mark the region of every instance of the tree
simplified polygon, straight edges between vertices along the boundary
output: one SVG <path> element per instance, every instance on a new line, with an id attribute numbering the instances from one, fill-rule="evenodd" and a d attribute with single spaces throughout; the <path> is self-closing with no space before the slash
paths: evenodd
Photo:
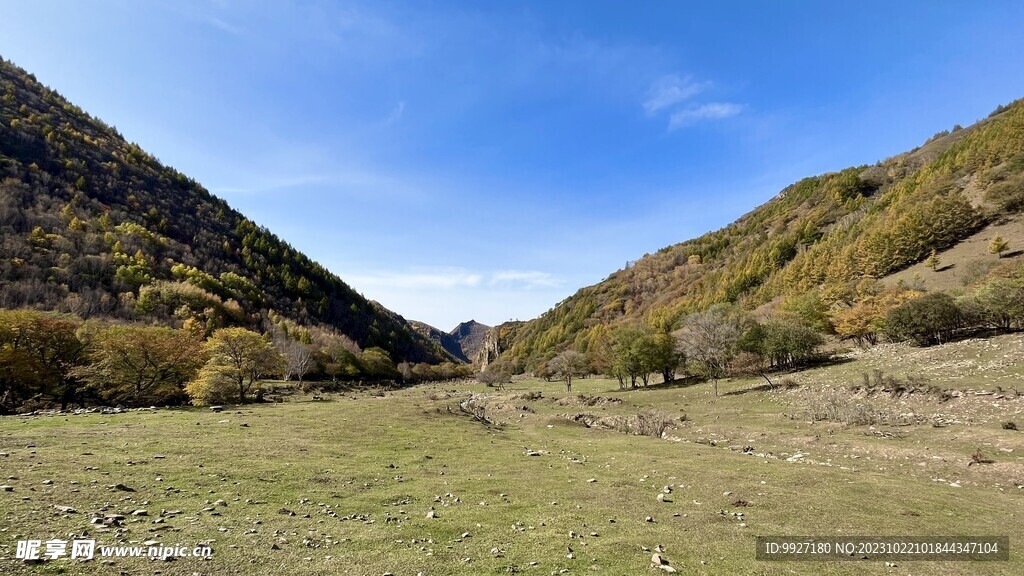
<path id="1" fill-rule="evenodd" d="M 12 412 L 28 399 L 34 397 L 59 399 L 62 409 L 73 401 L 81 402 L 76 378 L 71 372 L 84 361 L 85 345 L 78 337 L 77 332 L 82 322 L 75 317 L 27 310 L 0 310 L 0 413 Z"/>
<path id="2" fill-rule="evenodd" d="M 930 255 L 925 262 L 926 266 L 936 272 L 939 266 L 940 266 L 941 262 L 939 258 L 935 249 L 933 249 Z"/>
<path id="3" fill-rule="evenodd" d="M 637 379 L 642 378 L 646 384 L 649 374 L 648 370 L 651 365 L 649 354 L 652 348 L 652 342 L 650 334 L 642 328 L 635 326 L 623 326 L 616 329 L 613 333 L 612 353 L 613 357 L 612 370 L 619 382 L 621 388 L 625 388 L 625 378 L 629 379 L 631 388 L 637 388 Z"/>
<path id="4" fill-rule="evenodd" d="M 357 377 L 362 371 L 359 357 L 357 355 L 358 349 L 354 353 L 351 348 L 342 344 L 334 344 L 325 349 L 323 352 L 326 361 L 324 365 L 324 370 L 327 375 L 331 376 L 333 382 L 337 382 L 338 378 L 348 379 Z"/>
<path id="5" fill-rule="evenodd" d="M 186 388 L 194 403 L 205 404 L 227 400 L 232 397 L 240 403 L 244 403 L 250 390 L 257 381 L 266 376 L 283 369 L 283 359 L 267 338 L 244 328 L 225 328 L 216 330 L 204 346 L 210 358 L 200 371 L 198 377 L 189 383 Z"/>
<path id="6" fill-rule="evenodd" d="M 572 380 L 576 377 L 582 375 L 586 369 L 586 360 L 584 355 L 574 350 L 566 350 L 553 358 L 549 364 L 551 371 L 565 383 L 567 393 L 571 393 Z"/>
<path id="7" fill-rule="evenodd" d="M 676 372 L 681 365 L 685 364 L 686 354 L 679 339 L 667 332 L 658 332 L 653 336 L 650 363 L 653 370 L 661 373 L 664 383 L 674 382 Z"/>
<path id="8" fill-rule="evenodd" d="M 886 316 L 885 327 L 886 333 L 894 340 L 910 340 L 920 346 L 939 344 L 951 337 L 963 324 L 963 312 L 951 296 L 945 293 L 930 293 L 919 298 L 911 300 L 891 310 Z"/>
<path id="9" fill-rule="evenodd" d="M 106 401 L 117 404 L 142 405 L 161 404 L 178 400 L 186 383 L 195 377 L 197 370 L 204 364 L 204 354 L 200 340 L 187 331 L 163 327 L 130 325 L 106 327 L 89 336 L 91 346 L 90 363 L 74 372 Z"/>
<path id="10" fill-rule="evenodd" d="M 488 387 L 493 387 L 502 388 L 504 384 L 511 382 L 511 373 L 506 365 L 502 363 L 492 363 L 483 371 L 476 375 L 476 380 Z"/>
<path id="11" fill-rule="evenodd" d="M 825 341 L 819 333 L 808 327 L 778 319 L 774 319 L 766 324 L 764 328 L 764 337 L 761 343 L 761 354 L 769 359 L 771 367 L 776 368 L 791 367 L 814 355 L 817 349 Z"/>
<path id="12" fill-rule="evenodd" d="M 1008 249 L 1008 242 L 1001 237 L 1000 235 L 996 235 L 991 241 L 989 245 L 989 250 L 991 254 L 995 254 L 998 258 L 1002 258 L 1003 253 Z"/>
<path id="13" fill-rule="evenodd" d="M 880 333 L 884 333 L 886 316 L 890 310 L 912 299 L 920 297 L 923 293 L 916 291 L 894 289 L 881 294 L 873 294 L 869 293 L 861 300 L 849 308 L 837 314 L 834 319 L 837 334 L 846 338 L 853 338 L 860 345 L 866 343 L 872 345 L 876 344 Z"/>
<path id="14" fill-rule="evenodd" d="M 292 376 L 296 377 L 301 385 L 304 377 L 310 370 L 313 366 L 313 348 L 307 344 L 289 339 L 286 336 L 283 341 L 279 343 L 278 349 L 285 360 L 285 367 L 284 372 L 286 380 L 289 380 Z"/>
<path id="15" fill-rule="evenodd" d="M 400 375 L 390 357 L 386 351 L 377 347 L 367 348 L 362 354 L 361 363 L 364 368 L 364 372 L 366 376 L 372 379 L 385 380 L 393 380 L 399 378 Z"/>
<path id="16" fill-rule="evenodd" d="M 984 325 L 997 330 L 1007 330 L 1024 327 L 1024 276 L 1016 277 L 1000 277 L 994 278 L 977 287 L 973 292 L 962 299 L 958 304 L 980 325 Z"/>
<path id="17" fill-rule="evenodd" d="M 681 336 L 686 354 L 698 364 L 704 375 L 713 381 L 715 395 L 718 396 L 718 379 L 724 376 L 730 359 L 734 356 L 738 339 L 740 335 L 740 327 L 738 322 L 728 316 L 723 308 L 716 307 L 704 312 L 693 313 L 684 320 Z"/>

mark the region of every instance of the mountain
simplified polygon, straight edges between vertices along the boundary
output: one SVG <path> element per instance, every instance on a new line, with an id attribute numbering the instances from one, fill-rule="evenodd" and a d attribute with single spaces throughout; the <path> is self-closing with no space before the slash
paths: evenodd
<path id="1" fill-rule="evenodd" d="M 0 58 L 0 308 L 30 307 L 71 312 L 84 317 L 104 316 L 167 324 L 197 323 L 209 329 L 223 325 L 312 327 L 354 342 L 363 348 L 380 347 L 394 360 L 436 363 L 450 359 L 442 349 L 416 332 L 402 317 L 362 297 L 335 275 L 267 230 L 240 214 L 189 177 L 165 165 L 133 143 L 127 142 L 114 128 L 90 116 L 21 69 Z"/>
<path id="2" fill-rule="evenodd" d="M 488 331 L 492 327 L 476 322 L 474 319 L 469 321 L 461 323 L 457 326 L 449 333 L 459 344 L 462 351 L 465 356 L 475 363 L 479 363 L 477 357 L 484 344 L 485 337 Z"/>
<path id="3" fill-rule="evenodd" d="M 425 323 L 417 321 L 410 321 L 410 325 L 421 335 L 435 343 L 455 358 L 464 363 L 469 363 L 470 359 L 463 351 L 458 339 L 451 334 L 443 331 Z"/>
<path id="4" fill-rule="evenodd" d="M 1024 209 L 1024 101 L 1019 100 L 969 127 L 940 132 L 922 146 L 870 166 L 860 166 L 808 178 L 786 187 L 775 197 L 724 228 L 643 256 L 598 284 L 583 288 L 534 321 L 502 327 L 501 336 L 491 339 L 513 371 L 533 370 L 560 350 L 570 348 L 585 352 L 598 349 L 609 340 L 610 328 L 622 324 L 642 322 L 668 329 L 678 327 L 684 315 L 728 302 L 748 311 L 780 309 L 822 316 L 820 331 L 829 332 L 828 313 L 851 305 L 873 280 L 888 281 L 891 275 L 935 254 L 937 258 L 946 257 L 945 251 L 969 240 L 980 244 L 970 262 L 946 262 L 964 269 L 986 265 L 988 238 L 1004 229 L 1013 231 L 1016 238 L 1024 238 L 1024 225 L 1018 212 Z"/>
<path id="5" fill-rule="evenodd" d="M 461 323 L 452 330 L 447 333 L 425 323 L 414 321 L 409 321 L 413 328 L 420 334 L 436 343 L 454 357 L 465 363 L 479 363 L 477 356 L 483 346 L 487 332 L 492 328 L 473 320 Z"/>

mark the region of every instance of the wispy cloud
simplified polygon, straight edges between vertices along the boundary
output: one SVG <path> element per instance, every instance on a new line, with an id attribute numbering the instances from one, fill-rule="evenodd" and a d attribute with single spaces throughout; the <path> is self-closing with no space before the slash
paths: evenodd
<path id="1" fill-rule="evenodd" d="M 209 190 L 215 194 L 259 194 L 311 190 L 327 191 L 332 194 L 345 197 L 393 201 L 399 200 L 408 202 L 423 197 L 424 192 L 420 184 L 412 179 L 392 176 L 356 168 L 346 170 L 341 167 L 332 171 L 289 174 L 260 174 L 255 168 L 246 174 L 239 174 L 233 182 L 226 182 L 222 185 L 212 185 Z"/>
<path id="2" fill-rule="evenodd" d="M 441 269 L 401 272 L 384 272 L 362 275 L 349 275 L 345 278 L 356 287 L 381 287 L 412 289 L 442 289 L 469 288 L 480 286 L 484 279 L 483 275 L 458 268 Z"/>
<path id="3" fill-rule="evenodd" d="M 216 17 L 209 16 L 205 18 L 205 22 L 214 27 L 220 30 L 235 36 L 241 36 L 246 32 L 243 28 L 236 26 Z"/>
<path id="4" fill-rule="evenodd" d="M 669 120 L 669 130 L 673 130 L 691 125 L 699 121 L 729 118 L 738 114 L 743 110 L 743 106 L 732 103 L 710 103 L 681 110 L 671 114 Z"/>
<path id="5" fill-rule="evenodd" d="M 728 118 L 739 114 L 743 109 L 742 105 L 729 102 L 714 102 L 702 103 L 695 97 L 709 90 L 714 84 L 709 81 L 699 81 L 688 75 L 669 74 L 660 77 L 652 84 L 642 105 L 648 115 L 662 117 L 660 113 L 666 113 L 668 120 L 668 130 L 671 131 L 703 121 Z"/>
<path id="6" fill-rule="evenodd" d="M 385 120 L 385 125 L 393 124 L 397 122 L 402 118 L 406 105 L 404 100 L 397 103 L 388 116 Z"/>
<path id="7" fill-rule="evenodd" d="M 358 288 L 374 288 L 379 287 L 424 290 L 501 289 L 506 290 L 530 290 L 544 288 L 556 288 L 562 286 L 562 281 L 550 273 L 530 270 L 501 270 L 489 272 L 474 271 L 458 267 L 432 268 L 412 269 L 404 271 L 383 271 L 364 274 L 348 274 L 345 278 Z"/>
<path id="8" fill-rule="evenodd" d="M 558 287 L 563 283 L 550 273 L 538 271 L 503 270 L 492 273 L 489 286 L 497 286 L 516 287 L 528 289 L 541 288 L 553 288 Z"/>
<path id="9" fill-rule="evenodd" d="M 649 115 L 684 101 L 702 92 L 712 84 L 706 81 L 702 82 L 695 81 L 691 76 L 682 77 L 674 74 L 661 77 L 650 88 L 647 99 L 643 103 L 643 107 Z"/>

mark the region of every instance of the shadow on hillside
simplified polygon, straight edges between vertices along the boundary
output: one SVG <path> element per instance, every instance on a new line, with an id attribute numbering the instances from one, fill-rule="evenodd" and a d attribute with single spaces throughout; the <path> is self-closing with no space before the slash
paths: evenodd
<path id="1" fill-rule="evenodd" d="M 693 376 L 689 376 L 684 378 L 679 378 L 669 382 L 652 383 L 646 386 L 639 384 L 636 388 L 632 388 L 627 384 L 626 388 L 617 388 L 608 391 L 611 392 L 634 392 L 673 389 L 690 387 L 705 382 L 706 380 Z"/>

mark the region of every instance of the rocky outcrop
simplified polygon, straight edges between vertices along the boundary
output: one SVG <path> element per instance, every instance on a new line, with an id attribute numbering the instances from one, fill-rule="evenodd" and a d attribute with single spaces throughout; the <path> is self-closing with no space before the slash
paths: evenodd
<path id="1" fill-rule="evenodd" d="M 449 333 L 458 343 L 464 356 L 468 359 L 475 359 L 477 355 L 483 346 L 487 334 L 491 327 L 480 323 L 473 320 L 461 323 L 457 326 Z"/>
<path id="2" fill-rule="evenodd" d="M 499 357 L 502 351 L 500 333 L 500 327 L 487 330 L 482 341 L 479 349 L 473 359 L 473 363 L 478 366 L 480 371 L 485 370 L 489 364 Z"/>
<path id="3" fill-rule="evenodd" d="M 461 343 L 453 334 L 444 332 L 430 325 L 416 321 L 408 321 L 416 332 L 424 336 L 435 343 L 457 360 L 462 362 L 469 363 L 471 357 L 464 352 Z"/>

